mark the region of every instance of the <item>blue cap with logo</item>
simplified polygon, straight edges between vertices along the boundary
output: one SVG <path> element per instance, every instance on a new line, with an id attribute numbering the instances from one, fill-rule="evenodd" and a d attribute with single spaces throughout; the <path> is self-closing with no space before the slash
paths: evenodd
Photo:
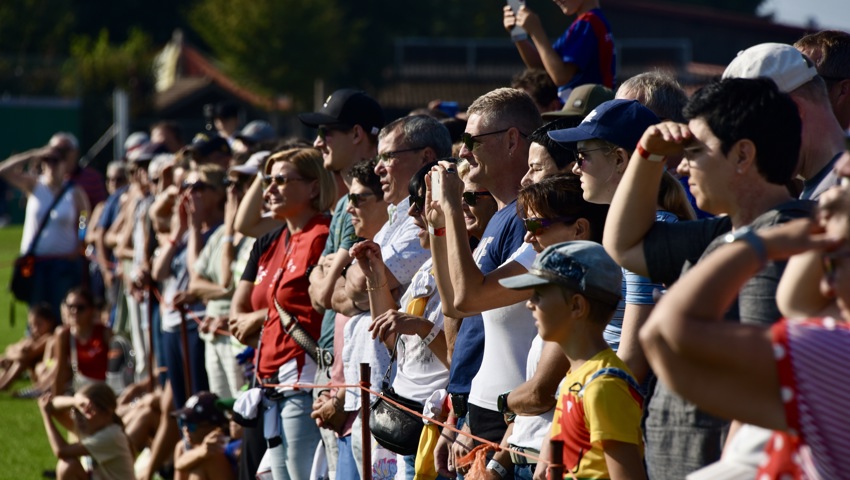
<path id="1" fill-rule="evenodd" d="M 626 149 L 633 150 L 647 128 L 660 122 L 659 118 L 651 111 L 635 100 L 616 99 L 602 103 L 587 115 L 577 127 L 568 129 L 550 131 L 548 134 L 550 138 L 559 143 L 570 143 L 595 139 L 601 139 Z"/>
<path id="2" fill-rule="evenodd" d="M 596 299 L 610 305 L 617 305 L 622 297 L 622 270 L 606 252 L 600 244 L 589 241 L 570 241 L 549 246 L 538 255 L 527 273 L 499 280 L 500 284 L 506 288 L 521 290 L 549 284 L 558 284 L 574 290 L 588 297 Z"/>

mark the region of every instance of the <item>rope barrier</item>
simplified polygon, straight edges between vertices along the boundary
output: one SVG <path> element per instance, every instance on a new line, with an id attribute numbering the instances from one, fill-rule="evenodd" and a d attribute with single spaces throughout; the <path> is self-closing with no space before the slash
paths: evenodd
<path id="1" fill-rule="evenodd" d="M 186 310 L 185 312 L 189 318 L 195 322 L 199 327 L 203 324 L 203 319 L 200 318 L 195 312 L 190 310 Z M 158 299 L 159 303 L 164 304 L 168 308 L 174 309 L 174 305 L 164 302 L 161 294 L 158 289 L 154 287 L 152 289 L 154 296 Z M 215 328 L 214 333 L 224 336 L 233 336 L 228 330 L 216 329 Z"/>

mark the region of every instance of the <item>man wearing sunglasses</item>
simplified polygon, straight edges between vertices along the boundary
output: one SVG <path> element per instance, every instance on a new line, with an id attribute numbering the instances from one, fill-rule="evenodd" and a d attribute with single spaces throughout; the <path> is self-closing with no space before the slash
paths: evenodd
<path id="1" fill-rule="evenodd" d="M 324 312 L 320 337 L 318 341 L 320 362 L 315 379 L 315 384 L 327 384 L 330 380 L 330 371 L 333 361 L 334 324 L 336 316 L 331 304 L 334 287 L 343 270 L 351 262 L 348 252 L 354 241 L 354 230 L 348 210 L 348 192 L 351 180 L 349 173 L 354 165 L 360 160 L 373 158 L 377 153 L 378 133 L 384 122 L 383 110 L 377 101 L 364 92 L 356 89 L 347 88 L 334 91 L 317 112 L 298 114 L 302 124 L 318 130 L 313 146 L 322 152 L 324 167 L 334 173 L 338 192 L 341 196 L 335 206 L 330 226 L 330 233 L 318 267 L 313 269 L 310 278 L 311 283 L 309 291 L 314 308 Z M 320 429 L 327 454 L 330 474 L 334 478 L 338 456 L 336 435 L 332 430 Z M 313 389 L 315 401 L 322 402 L 329 400 L 328 389 Z"/>

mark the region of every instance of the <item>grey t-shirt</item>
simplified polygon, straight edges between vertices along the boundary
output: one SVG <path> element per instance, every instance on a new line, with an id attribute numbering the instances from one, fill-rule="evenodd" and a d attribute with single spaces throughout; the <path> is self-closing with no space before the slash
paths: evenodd
<path id="1" fill-rule="evenodd" d="M 726 436 L 728 421 L 709 415 L 669 390 L 659 381 L 647 408 L 646 428 L 646 459 L 650 479 L 682 479 L 689 473 L 719 459 Z M 731 230 L 731 221 L 726 217 L 668 224 L 656 223 L 644 239 L 644 252 L 651 280 L 671 285 L 695 263 L 724 243 L 723 234 Z M 771 262 L 743 286 L 736 301 L 726 314 L 727 319 L 744 323 L 769 325 L 781 318 L 775 299 L 775 291 L 787 262 Z M 810 216 L 815 205 L 812 201 L 794 200 L 782 204 L 756 218 L 750 225 L 755 230 Z"/>

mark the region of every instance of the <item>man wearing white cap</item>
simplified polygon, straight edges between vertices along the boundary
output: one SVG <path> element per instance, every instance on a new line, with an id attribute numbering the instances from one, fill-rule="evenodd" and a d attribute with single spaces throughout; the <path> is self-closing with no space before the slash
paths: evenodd
<path id="1" fill-rule="evenodd" d="M 800 199 L 817 199 L 822 192 L 838 183 L 838 177 L 833 168 L 843 151 L 843 132 L 833 113 L 825 82 L 819 75 L 812 61 L 800 51 L 789 45 L 774 43 L 763 43 L 740 52 L 724 71 L 723 78 L 751 78 L 766 77 L 772 79 L 782 92 L 788 93 L 797 105 L 803 124 L 800 157 L 796 173 L 804 182 Z"/>

